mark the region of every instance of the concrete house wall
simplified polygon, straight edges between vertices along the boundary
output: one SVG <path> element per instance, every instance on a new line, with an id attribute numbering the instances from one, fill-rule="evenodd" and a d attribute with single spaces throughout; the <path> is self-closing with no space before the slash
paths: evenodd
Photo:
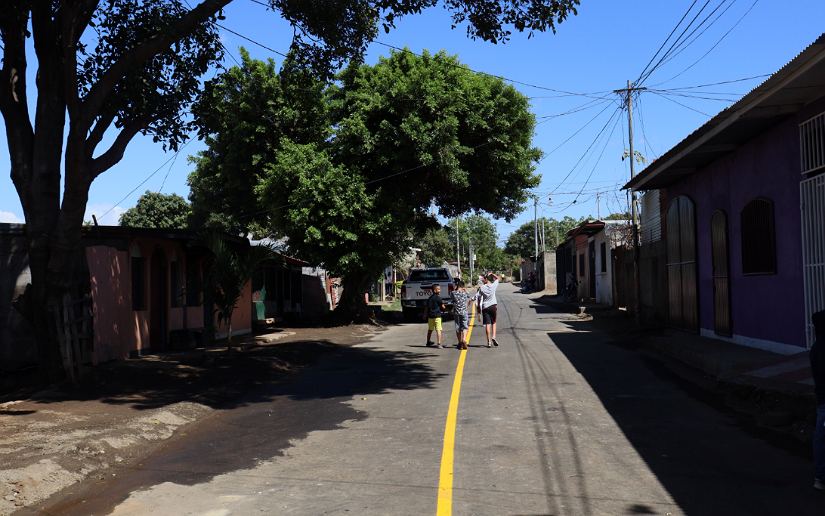
<path id="1" fill-rule="evenodd" d="M 787 346 L 804 347 L 802 297 L 803 290 L 799 201 L 800 165 L 798 119 L 793 117 L 752 139 L 735 151 L 688 176 L 667 189 L 668 199 L 686 194 L 695 204 L 696 214 L 700 333 L 719 338 L 714 333 L 714 308 L 711 254 L 711 217 L 716 209 L 725 210 L 728 221 L 731 304 L 734 341 L 761 348 L 779 350 Z M 744 275 L 742 271 L 741 212 L 747 203 L 756 198 L 770 199 L 774 204 L 777 273 L 760 275 Z"/>

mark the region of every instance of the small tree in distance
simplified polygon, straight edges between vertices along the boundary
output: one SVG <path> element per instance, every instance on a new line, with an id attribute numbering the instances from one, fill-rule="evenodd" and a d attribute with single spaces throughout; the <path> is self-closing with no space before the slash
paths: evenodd
<path id="1" fill-rule="evenodd" d="M 180 196 L 175 194 L 165 194 L 147 191 L 138 200 L 136 206 L 125 211 L 119 218 L 119 226 L 142 228 L 169 229 L 186 229 L 191 212 L 191 208 L 188 202 Z"/>

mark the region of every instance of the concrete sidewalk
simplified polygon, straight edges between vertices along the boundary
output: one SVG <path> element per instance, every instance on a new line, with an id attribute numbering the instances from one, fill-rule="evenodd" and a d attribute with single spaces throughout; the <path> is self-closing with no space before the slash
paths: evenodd
<path id="1" fill-rule="evenodd" d="M 783 355 L 673 329 L 638 326 L 630 313 L 602 305 L 585 304 L 585 313 L 592 315 L 594 328 L 611 336 L 615 344 L 637 350 L 665 364 L 673 373 L 713 396 L 720 403 L 735 411 L 758 427 L 782 438 L 791 437 L 794 442 L 809 443 L 815 409 L 815 400 L 807 351 L 801 349 L 799 354 Z M 562 312 L 580 313 L 579 303 L 565 303 L 555 296 L 533 297 L 533 301 Z"/>

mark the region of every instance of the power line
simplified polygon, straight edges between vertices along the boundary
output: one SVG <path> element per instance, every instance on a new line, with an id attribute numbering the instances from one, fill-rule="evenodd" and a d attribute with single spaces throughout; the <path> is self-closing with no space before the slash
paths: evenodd
<path id="1" fill-rule="evenodd" d="M 551 193 L 552 194 L 560 188 L 579 166 L 592 148 L 598 141 L 616 115 L 622 111 L 620 107 L 617 107 L 604 125 L 597 134 L 595 138 L 585 150 L 581 157 L 577 161 L 571 169 Z"/>
<path id="2" fill-rule="evenodd" d="M 682 16 L 678 23 L 674 27 L 671 31 L 668 36 L 663 42 L 642 70 L 639 75 L 637 79 L 634 83 L 639 83 L 642 77 L 647 71 L 653 62 L 685 19 L 696 4 L 698 0 L 693 0 L 693 1 L 687 10 Z"/>
<path id="3" fill-rule="evenodd" d="M 579 96 L 601 100 L 607 97 L 599 97 L 593 94 L 580 92 L 573 92 L 539 85 L 509 78 L 505 76 L 490 73 L 474 69 L 460 63 L 452 63 L 452 66 L 465 69 L 472 72 L 498 79 L 515 84 L 542 90 L 573 96 Z M 400 47 L 377 40 L 373 43 L 393 49 L 397 51 L 409 53 L 420 57 L 424 56 L 409 49 Z"/>
<path id="4" fill-rule="evenodd" d="M 668 88 L 669 91 L 674 91 L 690 89 L 697 89 L 706 87 L 710 86 L 723 85 L 735 83 L 743 82 L 755 79 L 764 78 L 768 77 L 772 74 L 762 74 L 760 75 L 751 76 L 738 79 L 703 84 L 697 85 Z M 659 83 L 651 87 L 654 87 L 658 86 L 664 83 Z"/>
<path id="5" fill-rule="evenodd" d="M 216 22 L 215 25 L 224 30 L 253 44 L 262 48 L 278 55 L 285 58 L 289 58 L 287 54 L 274 49 L 257 41 L 242 34 L 238 32 L 228 28 Z"/>
<path id="6" fill-rule="evenodd" d="M 688 41 L 689 38 L 698 30 L 724 5 L 729 1 L 727 0 L 722 0 L 710 14 L 704 19 L 702 23 L 695 28 L 687 37 L 684 44 L 670 55 L 662 64 L 663 65 L 671 61 L 689 47 L 696 41 L 711 27 L 737 2 L 734 0 L 728 4 L 726 8 L 712 21 L 694 37 Z"/>
<path id="7" fill-rule="evenodd" d="M 589 181 L 599 164 L 609 144 L 616 127 L 620 120 L 620 117 L 616 117 L 616 121 L 607 137 L 606 137 L 604 146 L 595 163 L 587 177 L 584 184 L 581 189 L 579 193 L 576 197 L 573 202 L 576 203 L 582 193 L 587 185 Z"/>
<path id="8" fill-rule="evenodd" d="M 150 174 L 128 193 L 116 203 L 100 217 L 102 219 L 117 207 L 122 202 L 129 198 L 130 196 L 168 164 L 177 158 L 178 154 L 183 151 L 186 146 L 194 140 L 190 139 L 185 142 L 175 153 Z"/>
<path id="9" fill-rule="evenodd" d="M 685 108 L 708 117 L 713 116 L 694 108 L 687 105 L 660 93 L 652 91 L 650 92 L 661 97 L 671 102 L 679 105 Z"/>
<path id="10" fill-rule="evenodd" d="M 588 126 L 610 107 L 610 105 L 608 105 L 598 113 L 572 134 L 566 139 L 559 144 L 546 154 L 542 156 L 541 161 L 548 157 L 560 148 L 571 140 Z"/>
<path id="11" fill-rule="evenodd" d="M 668 79 L 657 84 L 658 85 L 664 84 L 682 75 L 692 68 L 710 54 L 744 19 L 754 8 L 759 1 L 760 0 L 754 0 L 754 1 L 741 17 L 737 20 L 731 28 L 727 31 L 712 45 L 708 51 L 707 51 L 695 61 L 687 67 L 675 75 Z"/>
<path id="12" fill-rule="evenodd" d="M 681 44 L 682 39 L 693 24 L 709 4 L 711 0 L 706 0 L 704 4 L 685 27 L 680 34 L 667 50 L 655 64 L 633 84 L 640 87 L 657 69 L 663 65 L 664 60 L 668 58 L 673 51 Z M 691 4 L 691 10 L 696 1 L 694 0 L 694 4 Z"/>

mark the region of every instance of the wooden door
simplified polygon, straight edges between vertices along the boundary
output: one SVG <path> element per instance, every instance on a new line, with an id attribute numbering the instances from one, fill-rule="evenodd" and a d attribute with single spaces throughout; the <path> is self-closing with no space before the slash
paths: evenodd
<path id="1" fill-rule="evenodd" d="M 727 216 L 723 211 L 718 210 L 712 215 L 711 226 L 711 231 L 714 307 L 714 332 L 723 336 L 732 336 L 731 301 L 729 270 L 729 247 L 727 223 Z"/>
<path id="2" fill-rule="evenodd" d="M 679 196 L 672 201 L 667 214 L 667 256 L 669 319 L 673 326 L 694 331 L 698 329 L 698 299 L 696 255 L 696 235 L 694 203 L 685 196 Z"/>

